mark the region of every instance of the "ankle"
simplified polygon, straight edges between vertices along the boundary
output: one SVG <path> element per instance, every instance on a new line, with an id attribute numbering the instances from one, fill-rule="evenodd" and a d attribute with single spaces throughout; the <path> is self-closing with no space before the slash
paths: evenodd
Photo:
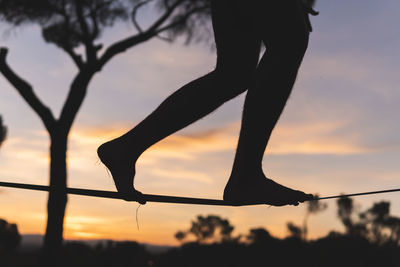
<path id="1" fill-rule="evenodd" d="M 225 187 L 229 189 L 227 190 L 238 189 L 242 189 L 246 190 L 246 188 L 263 187 L 267 181 L 273 181 L 268 178 L 265 175 L 262 169 L 260 168 L 254 168 L 250 170 L 246 172 L 247 171 L 233 171 Z"/>
<path id="2" fill-rule="evenodd" d="M 110 160 L 121 162 L 136 162 L 139 155 L 134 153 L 132 149 L 130 149 L 130 146 L 123 141 L 118 138 L 112 140 L 101 145 L 98 149 L 98 153 L 100 157 Z"/>
<path id="3" fill-rule="evenodd" d="M 115 139 L 119 144 L 119 145 L 125 156 L 126 156 L 136 161 L 144 152 L 148 147 L 144 147 L 144 141 L 137 138 L 135 138 L 133 134 L 127 135 L 127 134 Z"/>
<path id="4" fill-rule="evenodd" d="M 234 166 L 231 173 L 229 181 L 230 180 L 232 180 L 232 182 L 240 182 L 247 181 L 252 179 L 256 179 L 259 180 L 258 178 L 263 177 L 265 177 L 262 169 L 261 166 L 255 166 L 243 165 L 239 167 L 238 166 Z"/>

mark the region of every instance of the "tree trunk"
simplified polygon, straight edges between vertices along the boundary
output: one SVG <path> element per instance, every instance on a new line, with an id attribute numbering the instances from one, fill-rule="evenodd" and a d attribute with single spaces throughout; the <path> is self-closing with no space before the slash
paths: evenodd
<path id="1" fill-rule="evenodd" d="M 46 259 L 57 257 L 61 251 L 63 238 L 63 227 L 64 217 L 67 201 L 67 195 L 66 191 L 67 183 L 66 155 L 67 147 L 67 134 L 63 133 L 59 133 L 59 129 L 55 129 L 54 133 L 50 133 L 51 138 L 50 153 L 50 188 L 47 209 L 47 223 L 46 232 L 44 240 L 44 251 Z"/>
<path id="2" fill-rule="evenodd" d="M 81 106 L 86 94 L 88 85 L 95 72 L 94 68 L 87 68 L 76 76 L 71 86 L 69 94 L 60 116 L 53 129 L 49 130 L 51 140 L 50 151 L 50 188 L 47 209 L 47 224 L 43 250 L 44 256 L 42 264 L 46 266 L 53 266 L 60 261 L 60 253 L 62 252 L 63 232 L 63 226 L 67 201 L 67 173 L 66 158 L 68 139 L 68 134 L 78 111 Z"/>
<path id="3" fill-rule="evenodd" d="M 303 223 L 302 239 L 305 241 L 307 241 L 308 229 L 308 225 L 307 227 L 309 214 L 308 211 L 304 218 Z"/>

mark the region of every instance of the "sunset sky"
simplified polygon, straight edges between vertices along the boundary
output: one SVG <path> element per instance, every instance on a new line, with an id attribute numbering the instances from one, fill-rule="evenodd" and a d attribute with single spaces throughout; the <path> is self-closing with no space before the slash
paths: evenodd
<path id="1" fill-rule="evenodd" d="M 323 196 L 395 188 L 400 188 L 400 89 L 400 33 L 399 24 L 400 2 L 396 0 L 337 0 L 316 2 L 321 15 L 312 18 L 314 31 L 292 95 L 274 132 L 263 161 L 265 173 L 273 179 L 285 185 Z M 215 52 L 204 44 L 185 46 L 181 40 L 171 44 L 155 39 L 130 50 L 112 60 L 91 82 L 88 94 L 76 120 L 70 136 L 68 158 L 70 187 L 115 190 L 111 177 L 97 160 L 96 149 L 103 142 L 119 135 L 133 127 L 169 95 L 184 84 L 212 70 L 215 64 Z M 65 237 L 71 239 L 106 238 L 164 244 L 178 244 L 174 237 L 175 232 L 186 229 L 197 215 L 217 214 L 228 219 L 236 227 L 234 234 L 247 233 L 250 228 L 265 227 L 274 235 L 282 237 L 286 235 L 286 221 L 302 224 L 306 206 L 277 208 L 265 206 L 243 207 L 218 207 L 149 203 L 139 208 L 138 215 L 139 230 L 136 224 L 137 203 L 70 195 L 65 224 Z M 146 193 L 212 198 L 222 198 L 222 192 L 230 172 L 236 146 L 244 94 L 223 106 L 211 115 L 157 144 L 143 154 L 137 165 L 136 187 Z M 49 159 L 49 138 L 40 120 L 5 79 L 0 75 L 0 113 L 9 129 L 8 138 L 0 149 L 0 180 L 48 185 Z M 0 46 L 9 47 L 8 62 L 17 73 L 33 85 L 36 92 L 57 118 L 67 93 L 69 85 L 77 70 L 67 55 L 53 45 L 43 42 L 39 27 L 34 26 L 12 29 L 8 25 L 0 24 Z M 44 234 L 47 194 L 42 192 L 0 188 L 0 217 L 17 224 L 22 234 Z M 333 229 L 340 231 L 344 230 L 336 216 L 336 201 L 327 201 L 329 209 L 309 219 L 310 238 L 321 236 Z M 379 200 L 391 201 L 391 213 L 400 217 L 400 193 L 356 198 L 356 202 L 362 210 Z M 101 40 L 105 45 L 132 34 L 133 27 L 127 23 L 120 23 L 106 31 Z"/>

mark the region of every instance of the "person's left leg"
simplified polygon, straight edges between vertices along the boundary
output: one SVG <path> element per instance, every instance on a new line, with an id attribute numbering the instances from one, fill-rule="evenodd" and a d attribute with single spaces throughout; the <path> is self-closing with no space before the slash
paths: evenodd
<path id="1" fill-rule="evenodd" d="M 159 107 L 135 127 L 125 134 L 100 146 L 98 150 L 98 156 L 110 171 L 118 191 L 128 199 L 137 200 L 143 196 L 134 188 L 135 164 L 140 155 L 148 148 L 164 138 L 194 122 L 213 111 L 225 102 L 235 97 L 246 90 L 253 79 L 259 56 L 261 39 L 255 38 L 251 28 L 247 28 L 249 22 L 238 19 L 238 8 L 232 4 L 232 0 L 213 0 L 212 5 L 212 15 L 217 51 L 217 62 L 216 69 L 208 74 L 185 85 L 163 101 Z"/>

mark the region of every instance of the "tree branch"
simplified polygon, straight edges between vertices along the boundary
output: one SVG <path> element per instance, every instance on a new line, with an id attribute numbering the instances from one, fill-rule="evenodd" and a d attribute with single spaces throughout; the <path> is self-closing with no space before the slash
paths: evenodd
<path id="1" fill-rule="evenodd" d="M 96 52 L 97 52 L 92 43 L 93 39 L 89 29 L 89 27 L 84 17 L 83 12 L 82 4 L 80 0 L 75 0 L 75 9 L 78 21 L 82 31 L 83 35 L 83 39 L 86 50 L 87 61 L 96 61 Z"/>
<path id="2" fill-rule="evenodd" d="M 71 57 L 75 64 L 80 70 L 82 69 L 84 65 L 81 55 L 75 53 L 72 48 L 64 47 L 61 48 Z"/>
<path id="3" fill-rule="evenodd" d="M 41 102 L 35 94 L 33 90 L 31 85 L 18 76 L 8 65 L 6 61 L 6 57 L 8 52 L 7 48 L 2 47 L 0 50 L 0 71 L 3 75 L 15 88 L 24 99 L 29 105 L 38 115 L 41 119 L 49 133 L 53 131 L 56 121 L 50 109 Z"/>
<path id="4" fill-rule="evenodd" d="M 143 31 L 141 27 L 137 21 L 136 18 L 137 11 L 142 7 L 152 1 L 153 0 L 145 0 L 143 1 L 138 3 L 133 9 L 131 13 L 131 18 L 132 22 L 139 33 L 142 33 Z"/>
<path id="5" fill-rule="evenodd" d="M 70 87 L 69 93 L 65 102 L 63 106 L 59 120 L 60 126 L 63 132 L 67 134 L 72 126 L 74 120 L 82 104 L 87 92 L 88 85 L 94 74 L 96 72 L 93 66 L 89 66 L 87 65 L 77 74 L 72 83 Z"/>
<path id="6" fill-rule="evenodd" d="M 156 38 L 157 38 L 166 42 L 167 42 L 171 43 L 173 40 L 173 38 L 171 38 L 159 35 L 158 33 L 156 36 Z"/>
<path id="7" fill-rule="evenodd" d="M 80 1 L 81 0 L 75 0 L 75 10 L 80 27 L 84 36 L 85 42 L 85 43 L 89 41 L 89 36 L 90 36 L 88 24 L 87 24 L 83 15 L 83 11 L 82 4 Z"/>
<path id="8" fill-rule="evenodd" d="M 153 32 L 164 23 L 175 10 L 183 1 L 184 0 L 177 0 L 174 4 L 170 6 L 166 6 L 167 8 L 166 12 L 157 20 L 145 31 L 147 32 Z"/>
<path id="9" fill-rule="evenodd" d="M 97 71 L 100 71 L 108 61 L 116 55 L 123 52 L 132 47 L 138 44 L 146 41 L 150 39 L 154 36 L 155 36 L 155 33 L 142 33 L 140 34 L 134 35 L 110 45 L 99 59 L 97 63 Z"/>
<path id="10" fill-rule="evenodd" d="M 101 57 L 97 63 L 97 71 L 101 70 L 106 63 L 112 58 L 116 55 L 123 52 L 132 47 L 138 44 L 146 41 L 162 32 L 156 29 L 163 24 L 180 4 L 184 1 L 182 0 L 178 0 L 172 5 L 167 7 L 166 12 L 157 20 L 145 31 L 139 33 L 117 42 L 109 46 Z"/>
<path id="11" fill-rule="evenodd" d="M 93 40 L 98 36 L 99 32 L 99 28 L 97 20 L 98 20 L 97 15 L 98 10 L 90 10 L 90 12 L 89 14 L 92 21 L 93 27 L 93 32 L 91 38 Z"/>
<path id="12" fill-rule="evenodd" d="M 195 8 L 193 9 L 185 14 L 185 15 L 181 17 L 181 19 L 175 21 L 160 28 L 156 30 L 156 35 L 159 36 L 159 34 L 165 31 L 177 26 L 182 23 L 188 19 L 189 19 L 189 17 L 195 13 L 207 9 L 205 8 Z"/>
<path id="13" fill-rule="evenodd" d="M 65 0 L 61 1 L 61 6 L 60 8 L 56 6 L 52 6 L 52 8 L 55 12 L 63 17 L 65 21 L 64 27 L 66 33 L 69 38 L 70 36 L 71 29 L 70 17 L 67 13 Z M 75 52 L 72 47 L 71 47 L 67 44 L 66 44 L 62 46 L 62 48 L 72 59 L 76 66 L 80 69 L 83 67 L 84 63 L 80 54 L 75 53 Z"/>

